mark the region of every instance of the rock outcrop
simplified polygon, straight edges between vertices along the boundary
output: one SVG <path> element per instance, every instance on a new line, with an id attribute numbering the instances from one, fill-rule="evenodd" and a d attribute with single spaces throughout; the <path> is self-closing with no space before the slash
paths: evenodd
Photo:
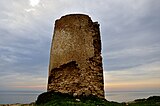
<path id="1" fill-rule="evenodd" d="M 70 14 L 72 15 L 67 15 L 60 18 L 60 19 L 56 20 L 55 24 L 54 33 L 51 46 L 50 59 L 49 70 L 48 87 L 48 91 L 55 91 L 63 93 L 67 93 L 73 95 L 73 96 L 90 95 L 95 95 L 101 98 L 104 98 L 104 93 L 103 72 L 102 64 L 101 49 L 101 42 L 100 37 L 99 24 L 96 22 L 92 22 L 91 18 L 89 16 L 81 14 Z"/>

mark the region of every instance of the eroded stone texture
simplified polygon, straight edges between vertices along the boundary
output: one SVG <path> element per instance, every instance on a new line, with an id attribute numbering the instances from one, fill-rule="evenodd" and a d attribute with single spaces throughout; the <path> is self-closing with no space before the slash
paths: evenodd
<path id="1" fill-rule="evenodd" d="M 86 95 L 86 96 L 91 94 L 97 96 L 101 98 L 104 98 L 104 94 L 103 71 L 102 65 L 101 48 L 101 42 L 100 37 L 99 24 L 96 22 L 92 22 L 92 21 L 89 16 L 81 14 L 70 14 L 72 15 L 67 15 L 62 17 L 58 20 L 56 20 L 55 25 L 53 38 L 51 47 L 50 60 L 49 70 L 48 87 L 48 91 L 52 91 L 52 90 L 64 93 L 68 93 L 75 96 Z"/>

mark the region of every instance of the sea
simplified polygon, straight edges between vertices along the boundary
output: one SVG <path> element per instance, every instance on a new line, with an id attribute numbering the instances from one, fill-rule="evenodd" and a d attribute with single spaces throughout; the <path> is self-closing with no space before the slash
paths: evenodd
<path id="1" fill-rule="evenodd" d="M 0 91 L 0 104 L 9 104 L 22 103 L 23 104 L 35 102 L 36 98 L 37 100 L 38 95 L 42 93 L 44 91 Z"/>
<path id="2" fill-rule="evenodd" d="M 137 99 L 144 99 L 145 97 L 145 99 L 151 96 L 160 96 L 160 91 L 109 91 L 111 92 L 106 92 L 105 94 L 105 98 L 110 101 L 115 101 L 120 103 L 125 102 L 131 102 Z"/>
<path id="3" fill-rule="evenodd" d="M 45 91 L 0 91 L 0 104 L 7 104 L 22 103 L 22 104 L 35 102 L 39 94 L 40 94 Z M 129 102 L 134 100 L 137 99 L 147 98 L 151 96 L 160 96 L 160 92 L 158 91 L 114 91 L 108 92 L 108 90 L 105 94 L 107 100 L 111 101 L 115 101 L 120 103 L 125 102 Z"/>

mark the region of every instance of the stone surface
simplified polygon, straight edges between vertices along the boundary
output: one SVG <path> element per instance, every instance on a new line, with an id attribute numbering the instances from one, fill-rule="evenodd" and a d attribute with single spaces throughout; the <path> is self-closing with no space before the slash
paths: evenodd
<path id="1" fill-rule="evenodd" d="M 67 15 L 60 18 L 60 19 L 56 20 L 55 24 L 54 33 L 51 46 L 50 59 L 49 70 L 48 87 L 48 91 L 55 91 L 63 93 L 67 93 L 73 95 L 73 96 L 90 95 L 90 94 L 95 95 L 101 98 L 104 98 L 104 93 L 103 72 L 102 64 L 101 49 L 101 42 L 100 37 L 99 24 L 96 22 L 92 22 L 91 18 L 89 16 L 81 14 L 70 14 L 72 15 Z"/>

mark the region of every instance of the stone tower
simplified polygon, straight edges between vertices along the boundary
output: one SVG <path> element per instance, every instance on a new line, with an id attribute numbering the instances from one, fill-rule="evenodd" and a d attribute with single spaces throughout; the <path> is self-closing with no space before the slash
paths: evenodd
<path id="1" fill-rule="evenodd" d="M 90 94 L 95 95 L 101 98 L 104 98 L 104 92 L 103 71 L 102 65 L 101 48 L 101 42 L 100 37 L 99 24 L 96 22 L 92 22 L 91 18 L 89 16 L 82 14 L 72 14 L 61 17 L 60 19 L 56 20 L 55 24 L 54 33 L 51 46 L 50 59 L 49 70 L 48 87 L 48 91 L 55 91 L 63 93 L 68 93 L 74 96 L 78 96 L 85 95 L 85 96 L 90 95 Z"/>

